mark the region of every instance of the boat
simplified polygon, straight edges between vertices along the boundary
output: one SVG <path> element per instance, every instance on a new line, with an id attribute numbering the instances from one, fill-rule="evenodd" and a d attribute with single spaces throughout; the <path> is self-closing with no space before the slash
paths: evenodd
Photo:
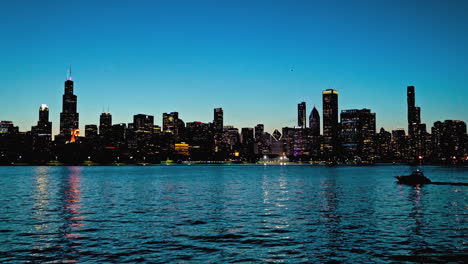
<path id="1" fill-rule="evenodd" d="M 399 184 L 416 185 L 421 184 L 427 184 L 431 183 L 431 180 L 429 178 L 425 177 L 423 173 L 421 171 L 417 170 L 418 171 L 414 171 L 411 175 L 403 176 L 397 176 L 395 177 L 398 181 Z"/>

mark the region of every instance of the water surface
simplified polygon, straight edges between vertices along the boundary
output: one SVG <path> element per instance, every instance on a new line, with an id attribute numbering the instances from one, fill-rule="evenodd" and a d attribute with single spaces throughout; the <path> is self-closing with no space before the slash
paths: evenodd
<path id="1" fill-rule="evenodd" d="M 392 176 L 410 173 L 414 168 L 401 166 L 347 167 L 281 166 L 226 166 L 86 167 L 0 167 L 0 263 L 136 263 L 232 263 L 236 262 L 255 263 L 261 262 L 282 263 L 433 263 L 462 262 L 467 255 L 467 186 L 424 186 L 420 188 L 397 185 Z M 468 168 L 423 167 L 425 174 L 434 181 L 468 181 Z"/>

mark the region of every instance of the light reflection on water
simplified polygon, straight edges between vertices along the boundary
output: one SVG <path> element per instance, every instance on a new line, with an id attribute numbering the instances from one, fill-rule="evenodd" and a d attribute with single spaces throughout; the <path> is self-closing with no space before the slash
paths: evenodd
<path id="1" fill-rule="evenodd" d="M 301 263 L 343 262 L 354 263 L 447 262 L 462 263 L 466 256 L 467 188 L 463 186 L 401 186 L 394 183 L 393 176 L 410 172 L 413 168 L 400 166 L 344 167 L 333 168 L 302 166 L 201 166 L 180 167 L 162 166 L 158 167 L 0 167 L 0 240 L 0 263 L 49 262 L 53 263 L 112 262 L 116 263 L 151 262 L 206 262 L 211 263 L 244 262 Z M 424 167 L 425 174 L 435 181 L 467 181 L 467 169 L 457 168 Z"/>

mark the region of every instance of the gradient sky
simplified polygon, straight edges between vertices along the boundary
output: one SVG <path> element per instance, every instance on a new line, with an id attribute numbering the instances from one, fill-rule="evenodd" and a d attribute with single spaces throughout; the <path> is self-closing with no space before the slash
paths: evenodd
<path id="1" fill-rule="evenodd" d="M 214 107 L 224 108 L 225 124 L 239 127 L 250 127 L 263 122 L 267 131 L 297 124 L 297 103 L 306 100 L 308 114 L 314 105 L 322 112 L 321 91 L 330 88 L 339 90 L 339 109 L 368 108 L 377 113 L 377 128 L 406 128 L 406 85 L 416 85 L 416 104 L 422 107 L 422 119 L 430 128 L 435 120 L 456 119 L 468 121 L 468 1 L 295 1 L 291 0 L 273 1 L 140 1 L 85 1 L 81 0 L 31 1 L 1 1 L 0 6 L 0 95 L 2 104 L 0 120 L 12 120 L 24 132 L 37 122 L 39 105 L 49 104 L 54 133 L 58 131 L 64 82 L 68 66 L 72 65 L 81 129 L 87 124 L 98 124 L 100 112 L 109 107 L 114 123 L 131 122 L 133 114 L 142 113 L 154 115 L 156 124 L 161 124 L 162 112 L 178 111 L 184 121 L 212 121 Z"/>

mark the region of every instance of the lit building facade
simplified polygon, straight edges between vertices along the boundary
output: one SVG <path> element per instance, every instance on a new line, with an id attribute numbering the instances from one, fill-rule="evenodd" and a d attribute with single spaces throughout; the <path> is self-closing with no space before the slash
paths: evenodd
<path id="1" fill-rule="evenodd" d="M 338 116 L 338 91 L 331 89 L 329 89 L 322 92 L 323 106 L 323 143 L 322 147 L 324 155 L 328 157 L 336 155 L 337 148 L 339 143 L 338 138 L 339 129 Z"/>

